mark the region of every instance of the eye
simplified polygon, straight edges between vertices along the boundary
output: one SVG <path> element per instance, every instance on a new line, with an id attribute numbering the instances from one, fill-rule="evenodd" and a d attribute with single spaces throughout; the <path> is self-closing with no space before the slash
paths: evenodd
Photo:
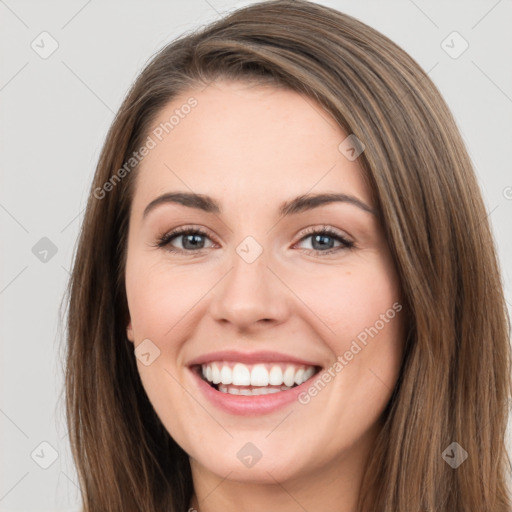
<path id="1" fill-rule="evenodd" d="M 164 247 L 171 252 L 197 252 L 209 247 L 205 247 L 205 238 L 210 239 L 206 232 L 199 228 L 183 227 L 185 228 L 177 228 L 168 233 L 165 234 L 158 239 L 156 246 L 161 248 Z M 175 240 L 181 240 L 181 247 L 177 247 L 173 245 Z"/>
<path id="2" fill-rule="evenodd" d="M 212 247 L 205 246 L 205 239 L 212 241 L 208 235 L 203 229 L 192 227 L 179 227 L 159 237 L 155 246 L 162 248 L 174 253 L 199 253 L 204 249 Z M 324 255 L 355 247 L 354 243 L 330 227 L 325 226 L 321 228 L 309 228 L 306 232 L 307 234 L 300 239 L 299 244 L 307 239 L 311 239 L 312 249 L 305 248 L 306 251 Z M 180 247 L 175 247 L 174 242 L 181 239 Z"/>
<path id="3" fill-rule="evenodd" d="M 310 238 L 312 249 L 306 249 L 307 252 L 321 253 L 322 255 L 335 253 L 341 250 L 350 249 L 355 247 L 355 244 L 339 233 L 328 226 L 324 226 L 323 228 L 311 228 L 306 231 L 307 235 L 302 237 L 299 243 Z M 338 242 L 338 246 L 334 245 Z"/>

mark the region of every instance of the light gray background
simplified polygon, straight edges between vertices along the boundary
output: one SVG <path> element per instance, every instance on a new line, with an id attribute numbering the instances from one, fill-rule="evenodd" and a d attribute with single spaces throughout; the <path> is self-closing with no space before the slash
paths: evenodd
<path id="1" fill-rule="evenodd" d="M 58 347 L 63 331 L 59 329 L 58 308 L 65 286 L 90 184 L 106 132 L 130 84 L 153 53 L 183 32 L 209 22 L 232 9 L 251 3 L 224 0 L 138 1 L 61 0 L 52 2 L 0 0 L 0 101 L 1 173 L 0 206 L 1 242 L 0 293 L 1 313 L 0 332 L 2 341 L 0 414 L 1 446 L 0 511 L 78 511 L 80 499 L 70 454 L 62 400 L 58 401 L 63 383 Z M 450 1 L 405 0 L 381 1 L 332 0 L 319 2 L 354 16 L 381 31 L 409 52 L 431 76 L 452 109 L 476 168 L 498 247 L 507 297 L 510 307 L 512 266 L 512 148 L 512 4 L 510 0 Z M 470 44 L 467 50 L 454 60 L 440 44 L 455 30 Z M 45 60 L 31 46 L 32 41 L 49 49 L 49 40 L 41 44 L 40 32 L 47 31 L 58 43 L 58 49 Z M 31 250 L 45 236 L 58 248 L 44 263 Z M 48 442 L 59 456 L 46 470 L 40 466 L 51 462 L 52 450 L 41 442 Z M 460 49 L 460 41 L 450 39 L 445 43 Z"/>

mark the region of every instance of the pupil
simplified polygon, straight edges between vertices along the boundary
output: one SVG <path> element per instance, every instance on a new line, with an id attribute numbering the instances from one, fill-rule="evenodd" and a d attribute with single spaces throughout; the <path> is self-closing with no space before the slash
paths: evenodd
<path id="1" fill-rule="evenodd" d="M 325 243 L 326 239 L 331 239 L 332 242 L 332 237 L 328 235 L 316 235 L 313 239 L 313 246 L 316 250 L 315 243 L 318 240 L 322 240 L 323 245 L 320 245 L 319 249 L 320 248 L 324 247 L 325 249 L 326 245 Z M 333 244 L 327 244 L 329 247 L 330 249 L 330 246 Z"/>
<path id="2" fill-rule="evenodd" d="M 186 249 L 188 244 L 186 243 L 191 242 L 191 246 L 187 248 L 189 248 L 197 248 L 201 243 L 202 235 L 193 234 L 189 234 L 184 237 L 185 239 L 184 246 Z M 199 247 L 202 248 L 202 247 L 203 246 Z M 204 245 L 204 240 L 203 243 Z"/>

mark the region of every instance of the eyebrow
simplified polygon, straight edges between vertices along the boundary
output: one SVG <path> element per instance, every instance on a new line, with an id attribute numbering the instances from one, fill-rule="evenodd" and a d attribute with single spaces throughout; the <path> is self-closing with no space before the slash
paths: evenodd
<path id="1" fill-rule="evenodd" d="M 317 194 L 304 194 L 281 204 L 279 210 L 279 216 L 283 217 L 304 212 L 321 206 L 335 202 L 341 202 L 350 204 L 356 206 L 365 211 L 374 215 L 378 216 L 377 212 L 362 201 L 354 196 L 342 193 L 319 193 Z M 221 208 L 218 202 L 209 196 L 201 194 L 182 192 L 170 192 L 162 195 L 151 201 L 146 207 L 143 213 L 143 219 L 154 209 L 163 204 L 171 203 L 180 204 L 187 207 L 201 210 L 208 213 L 221 214 Z"/>

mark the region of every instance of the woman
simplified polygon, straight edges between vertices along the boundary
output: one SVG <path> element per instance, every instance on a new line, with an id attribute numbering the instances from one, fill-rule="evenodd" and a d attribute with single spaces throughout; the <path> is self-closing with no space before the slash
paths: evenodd
<path id="1" fill-rule="evenodd" d="M 70 283 L 66 391 L 70 436 L 86 511 L 336 510 L 342 512 L 511 511 L 505 478 L 508 459 L 505 442 L 510 382 L 509 324 L 492 236 L 470 160 L 448 108 L 430 79 L 405 52 L 377 31 L 340 12 L 308 2 L 278 0 L 251 5 L 168 45 L 147 65 L 127 95 L 110 130 L 94 177 Z"/>

